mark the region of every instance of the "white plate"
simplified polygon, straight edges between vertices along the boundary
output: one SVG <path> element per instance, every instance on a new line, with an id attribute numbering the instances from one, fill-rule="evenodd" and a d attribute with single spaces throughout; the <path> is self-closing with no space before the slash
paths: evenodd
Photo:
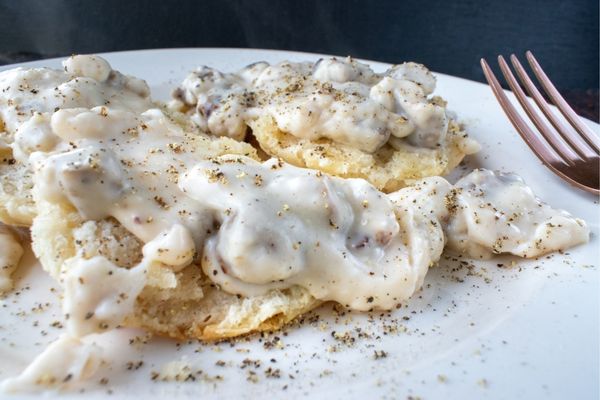
<path id="1" fill-rule="evenodd" d="M 119 397 L 162 398 L 169 396 L 197 398 L 250 398 L 262 396 L 286 397 L 347 398 L 459 398 L 527 399 L 598 398 L 599 355 L 598 292 L 598 201 L 593 196 L 567 186 L 537 161 L 506 119 L 486 85 L 439 74 L 436 93 L 444 97 L 466 126 L 469 133 L 482 143 L 482 151 L 468 161 L 468 169 L 477 166 L 519 173 L 541 198 L 586 220 L 593 231 L 590 244 L 578 247 L 564 255 L 555 254 L 539 260 L 525 261 L 512 257 L 497 258 L 489 262 L 475 262 L 468 267 L 446 259 L 428 273 L 424 287 L 407 306 L 388 314 L 350 312 L 338 316 L 328 304 L 304 319 L 304 323 L 272 335 L 255 335 L 234 344 L 177 343 L 162 338 L 150 338 L 146 344 L 129 344 L 131 338 L 144 335 L 142 331 L 123 329 L 91 338 L 106 347 L 110 361 L 85 389 L 86 398 L 104 397 L 108 391 Z M 17 374 L 63 330 L 52 324 L 61 320 L 56 283 L 41 272 L 30 252 L 18 273 L 18 289 L 0 301 L 0 379 Z M 312 54 L 258 50 L 220 49 L 177 49 L 112 53 L 104 55 L 116 69 L 148 80 L 156 99 L 167 100 L 170 92 L 196 65 L 205 64 L 224 70 L 234 70 L 254 61 L 315 60 L 320 56 Z M 166 364 L 175 361 L 189 365 L 198 379 L 187 382 L 156 382 L 151 379 L 153 371 L 160 372 Z M 60 67 L 59 60 L 47 60 L 23 65 Z M 240 368 L 244 359 L 261 360 L 261 366 Z M 348 333 L 347 344 L 333 338 L 331 331 Z M 128 362 L 144 361 L 140 369 L 128 370 Z M 387 64 L 371 63 L 376 70 L 386 69 Z M 376 359 L 375 351 L 384 351 L 388 356 Z M 77 391 L 60 397 L 82 397 Z M 268 346 L 277 340 L 279 336 L 281 345 Z M 109 379 L 105 385 L 98 382 L 103 378 Z M 590 122 L 595 132 L 600 127 Z"/>

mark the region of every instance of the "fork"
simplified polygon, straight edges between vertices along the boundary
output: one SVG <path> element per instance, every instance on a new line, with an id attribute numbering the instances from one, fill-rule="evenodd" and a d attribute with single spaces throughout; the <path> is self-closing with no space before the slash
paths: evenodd
<path id="1" fill-rule="evenodd" d="M 536 77 L 548 96 L 561 112 L 571 127 L 567 127 L 557 117 L 532 81 L 515 55 L 510 55 L 510 60 L 522 84 L 518 83 L 503 56 L 498 56 L 498 62 L 505 78 L 520 104 L 539 132 L 534 131 L 520 115 L 516 108 L 512 105 L 485 59 L 481 58 L 481 64 L 485 76 L 495 96 L 514 127 L 534 153 L 551 171 L 570 184 L 597 195 L 600 194 L 600 139 L 589 127 L 585 125 L 560 94 L 544 72 L 531 52 L 527 50 L 526 57 Z M 521 84 L 554 128 L 553 130 L 542 118 L 527 98 Z"/>

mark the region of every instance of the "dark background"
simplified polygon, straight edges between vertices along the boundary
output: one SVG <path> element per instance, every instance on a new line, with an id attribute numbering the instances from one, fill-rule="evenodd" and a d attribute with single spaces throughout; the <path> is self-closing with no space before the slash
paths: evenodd
<path id="1" fill-rule="evenodd" d="M 278 0 L 220 0 L 138 1 L 0 0 L 0 64 L 73 54 L 149 48 L 186 47 L 241 47 L 283 49 L 346 55 L 394 63 L 409 60 L 420 61 L 433 70 L 483 82 L 479 59 L 484 56 L 495 64 L 495 55 L 515 53 L 522 56 L 525 50 L 531 49 L 556 85 L 579 112 L 593 119 L 598 120 L 599 54 L 599 0 L 560 1 L 556 0 L 536 1 L 510 0 L 500 1 L 452 0 L 413 1 L 321 0 L 290 1 Z"/>

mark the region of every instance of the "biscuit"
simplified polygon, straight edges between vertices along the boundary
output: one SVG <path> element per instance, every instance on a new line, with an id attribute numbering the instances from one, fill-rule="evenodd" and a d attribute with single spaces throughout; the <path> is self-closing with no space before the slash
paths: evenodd
<path id="1" fill-rule="evenodd" d="M 431 176 L 444 176 L 457 166 L 466 155 L 477 151 L 478 146 L 468 137 L 457 122 L 450 121 L 445 145 L 435 149 L 417 148 L 405 143 L 396 144 L 395 149 L 390 142 L 374 153 L 369 153 L 325 139 L 313 141 L 299 138 L 279 130 L 273 118 L 266 116 L 250 122 L 253 134 L 262 149 L 267 153 L 295 166 L 317 169 L 332 175 L 347 178 L 364 178 L 383 192 L 392 192 L 408 185 L 412 181 Z"/>
<path id="2" fill-rule="evenodd" d="M 311 168 L 339 177 L 364 178 L 379 189 L 388 192 L 404 187 L 412 181 L 426 177 L 445 175 L 458 165 L 465 155 L 477 152 L 480 146 L 464 132 L 448 111 L 446 100 L 433 94 L 436 82 L 435 76 L 423 65 L 411 62 L 395 65 L 381 73 L 376 73 L 367 65 L 351 58 L 327 57 L 314 62 L 253 63 L 233 73 L 224 72 L 207 66 L 202 66 L 191 72 L 174 92 L 170 107 L 186 113 L 199 130 L 218 136 L 225 136 L 253 143 L 254 139 L 268 156 L 278 157 L 295 166 Z M 248 135 L 248 126 L 252 129 L 253 137 Z"/>
<path id="3" fill-rule="evenodd" d="M 306 290 L 299 287 L 293 287 L 287 290 L 274 290 L 262 296 L 244 298 L 222 291 L 209 281 L 198 264 L 192 264 L 175 274 L 176 286 L 172 288 L 146 287 L 137 299 L 134 312 L 125 322 L 126 326 L 140 327 L 154 333 L 179 339 L 196 338 L 209 341 L 223 339 L 253 332 L 278 329 L 298 316 L 318 306 L 320 302 L 308 294 Z M 71 206 L 41 202 L 39 215 L 35 219 L 32 227 L 33 247 L 43 266 L 54 278 L 60 279 L 61 269 L 67 259 L 77 255 L 87 258 L 101 255 L 123 268 L 134 266 L 142 257 L 142 243 L 112 218 L 99 221 L 84 221 Z"/>
<path id="4" fill-rule="evenodd" d="M 0 142 L 0 222 L 10 225 L 29 226 L 36 213 L 35 204 L 33 200 L 31 190 L 33 186 L 32 173 L 28 166 L 15 160 L 10 147 Z"/>

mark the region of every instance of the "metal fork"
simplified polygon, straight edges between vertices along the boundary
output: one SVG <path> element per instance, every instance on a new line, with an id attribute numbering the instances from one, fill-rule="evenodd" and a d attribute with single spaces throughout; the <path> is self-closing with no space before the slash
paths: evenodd
<path id="1" fill-rule="evenodd" d="M 531 52 L 527 50 L 526 57 L 535 75 L 548 96 L 564 116 L 572 128 L 566 127 L 557 117 L 527 74 L 515 55 L 510 56 L 511 62 L 528 94 L 532 98 L 554 128 L 549 127 L 527 98 L 521 86 L 517 81 L 504 57 L 499 56 L 498 61 L 504 77 L 524 110 L 537 128 L 538 132 L 532 130 L 508 99 L 497 79 L 485 59 L 480 60 L 486 78 L 493 92 L 507 116 L 521 136 L 537 157 L 552 171 L 570 184 L 597 195 L 600 194 L 600 139 L 581 120 L 560 94 L 544 72 Z"/>

